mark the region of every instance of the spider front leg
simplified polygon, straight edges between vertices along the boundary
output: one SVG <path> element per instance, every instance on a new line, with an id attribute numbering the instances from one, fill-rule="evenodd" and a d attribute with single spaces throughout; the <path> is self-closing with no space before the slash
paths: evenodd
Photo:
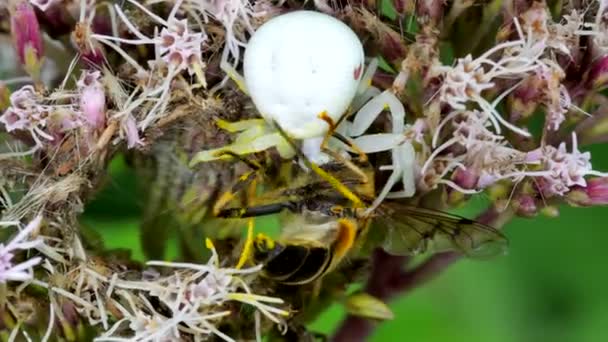
<path id="1" fill-rule="evenodd" d="M 391 150 L 393 164 L 388 167 L 384 167 L 380 169 L 389 169 L 393 172 L 370 208 L 371 211 L 378 206 L 389 194 L 394 185 L 401 180 L 405 190 L 392 194 L 401 197 L 411 197 L 415 192 L 414 166 L 415 158 L 415 152 L 410 142 L 404 138 L 405 124 L 405 109 L 400 101 L 391 90 L 385 90 L 365 104 L 355 115 L 349 134 L 354 137 L 354 143 L 367 153 L 386 151 Z M 388 109 L 391 115 L 392 133 L 362 135 L 385 109 Z"/>
<path id="2" fill-rule="evenodd" d="M 231 186 L 229 190 L 221 194 L 214 204 L 212 211 L 214 216 L 219 216 L 224 207 L 235 198 L 237 194 L 247 189 L 247 205 L 251 205 L 253 195 L 257 186 L 256 180 L 259 176 L 263 167 L 257 161 L 245 158 L 231 151 L 222 151 L 220 155 L 226 155 L 241 161 L 247 165 L 251 170 L 240 176 L 235 183 Z"/>
<path id="3" fill-rule="evenodd" d="M 246 155 L 267 150 L 272 147 L 276 147 L 281 157 L 288 159 L 294 156 L 295 153 L 289 144 L 286 143 L 282 135 L 275 131 L 271 130 L 263 119 L 243 120 L 248 128 L 239 134 L 232 144 L 222 147 L 214 149 L 201 151 L 195 154 L 189 164 L 191 168 L 198 163 L 211 161 L 221 159 L 228 159 L 235 155 Z M 231 123 L 223 122 L 217 125 L 230 131 L 237 128 L 242 122 Z M 255 120 L 260 125 L 248 125 Z M 229 125 L 230 129 L 225 128 L 226 125 Z"/>
<path id="4" fill-rule="evenodd" d="M 233 65 L 229 63 L 228 58 L 229 54 L 226 48 L 222 54 L 222 57 L 220 61 L 220 68 L 226 75 L 230 79 L 234 82 L 241 91 L 247 95 L 249 94 L 245 81 L 244 77 L 239 73 Z M 214 94 L 219 88 L 223 87 L 226 81 L 226 77 L 222 82 L 221 82 L 210 91 L 211 94 Z"/>

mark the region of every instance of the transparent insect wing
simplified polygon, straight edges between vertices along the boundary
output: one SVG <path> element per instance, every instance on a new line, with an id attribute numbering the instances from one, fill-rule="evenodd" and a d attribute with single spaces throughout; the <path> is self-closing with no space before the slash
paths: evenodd
<path id="1" fill-rule="evenodd" d="M 383 229 L 385 234 L 382 247 L 389 253 L 397 255 L 409 255 L 427 252 L 435 253 L 450 251 L 455 251 L 472 258 L 487 258 L 505 253 L 508 245 L 508 240 L 498 231 L 490 227 L 468 219 L 434 210 L 399 205 L 392 203 L 386 203 L 377 210 L 379 214 L 374 225 L 375 229 Z"/>

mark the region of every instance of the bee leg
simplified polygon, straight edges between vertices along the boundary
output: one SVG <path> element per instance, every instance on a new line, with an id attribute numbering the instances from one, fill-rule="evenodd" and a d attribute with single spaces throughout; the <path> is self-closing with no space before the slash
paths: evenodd
<path id="1" fill-rule="evenodd" d="M 193 156 L 189 163 L 189 167 L 193 167 L 199 163 L 222 159 L 227 159 L 230 157 L 224 152 L 229 151 L 236 155 L 245 155 L 260 152 L 276 147 L 281 157 L 288 159 L 294 157 L 294 152 L 289 144 L 285 143 L 285 139 L 277 132 L 268 132 L 268 127 L 259 125 L 256 121 L 242 122 L 231 123 L 219 120 L 217 126 L 228 131 L 242 131 L 236 138 L 235 142 L 229 145 L 213 149 L 200 151 Z"/>
<path id="2" fill-rule="evenodd" d="M 250 258 L 252 254 L 252 251 L 254 239 L 254 218 L 249 218 L 248 223 L 247 236 L 243 246 L 243 249 L 240 256 L 235 268 L 238 269 L 242 268 L 245 264 Z"/>
<path id="3" fill-rule="evenodd" d="M 220 69 L 226 73 L 227 77 L 231 79 L 238 87 L 241 91 L 247 95 L 249 95 L 248 89 L 247 89 L 244 77 L 240 75 L 233 65 L 229 63 L 228 59 L 229 55 L 228 52 L 228 48 L 223 51 L 222 56 L 220 63 Z M 214 93 L 222 87 L 225 83 L 227 79 L 225 78 L 220 84 L 212 89 L 212 93 Z"/>
<path id="4" fill-rule="evenodd" d="M 221 194 L 219 198 L 215 202 L 213 209 L 213 215 L 218 216 L 220 212 L 229 202 L 235 198 L 237 193 L 249 186 L 248 197 L 252 195 L 255 191 L 256 179 L 263 168 L 261 164 L 254 160 L 249 159 L 228 150 L 226 151 L 222 151 L 221 154 L 230 156 L 241 161 L 251 168 L 252 170 L 241 175 L 237 181 L 233 184 L 229 190 Z M 252 200 L 248 198 L 248 203 Z"/>
<path id="5" fill-rule="evenodd" d="M 250 207 L 239 207 L 227 208 L 219 210 L 215 216 L 223 218 L 244 218 L 262 216 L 267 215 L 276 214 L 286 209 L 293 212 L 297 212 L 297 203 L 287 202 L 281 202 L 277 203 L 273 203 L 269 204 Z"/>

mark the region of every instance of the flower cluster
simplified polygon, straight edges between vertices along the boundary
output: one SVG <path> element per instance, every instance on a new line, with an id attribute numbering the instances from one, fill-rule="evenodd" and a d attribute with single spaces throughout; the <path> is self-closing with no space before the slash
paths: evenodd
<path id="1" fill-rule="evenodd" d="M 213 253 L 206 265 L 148 261 L 149 266 L 166 267 L 174 269 L 174 273 L 168 276 L 152 275 L 141 281 L 127 281 L 115 277 L 105 280 L 122 300 L 110 299 L 123 317 L 96 340 L 101 341 L 115 340 L 129 331 L 132 335 L 128 340 L 139 341 L 180 339 L 186 336 L 203 339 L 215 335 L 225 341 L 234 341 L 234 339 L 217 329 L 218 322 L 231 314 L 229 302 L 234 301 L 250 305 L 279 325 L 288 314 L 285 310 L 272 306 L 283 304 L 281 299 L 252 294 L 243 277 L 260 272 L 260 266 L 243 270 L 219 267 L 219 257 L 209 240 L 207 243 Z M 159 301 L 166 312 L 159 312 L 158 305 L 151 305 L 151 299 Z M 135 290 L 140 294 L 136 297 L 130 290 Z M 128 305 L 122 306 L 123 301 Z"/>
<path id="2" fill-rule="evenodd" d="M 252 0 L 12 0 L 0 6 L 0 20 L 6 20 L 0 45 L 14 49 L 16 70 L 0 70 L 7 77 L 0 84 L 0 234 L 0 286 L 1 330 L 10 325 L 12 337 L 27 333 L 23 326 L 36 323 L 17 302 L 28 300 L 48 309 L 50 320 L 44 321 L 44 334 L 77 341 L 83 324 L 95 330 L 98 341 L 257 340 L 277 329 L 305 330 L 290 311 L 313 316 L 319 300 L 344 299 L 345 290 L 371 262 L 366 254 L 347 248 L 352 263 L 328 264 L 314 284 L 284 285 L 285 277 L 270 277 L 268 262 L 254 261 L 250 235 L 242 241 L 239 220 L 218 219 L 216 208 L 228 204 L 235 213 L 257 201 L 257 185 L 271 192 L 304 181 L 311 170 L 333 186 L 353 204 L 356 219 L 374 220 L 383 203 L 431 204 L 439 209 L 455 208 L 482 191 L 492 201 L 489 217 L 556 215 L 559 204 L 585 206 L 608 204 L 608 174 L 599 171 L 585 145 L 608 142 L 608 1 L 558 3 L 554 12 L 544 1 L 504 3 L 496 15 L 473 16 L 473 11 L 498 11 L 497 4 L 394 1 L 396 12 L 383 13 L 371 2 L 316 1 L 309 6 L 347 24 L 363 44 L 366 57 L 345 69 L 353 94 L 344 116 L 329 117 L 322 111 L 309 118 L 323 120 L 320 131 L 330 128 L 331 135 L 316 135 L 299 140 L 286 137 L 280 122 L 266 122 L 253 104 L 253 97 L 239 73 L 248 39 L 270 18 L 302 8 L 298 1 Z M 126 153 L 145 194 L 136 198 L 145 211 L 141 224 L 143 249 L 150 260 L 162 260 L 169 233 L 179 236 L 180 246 L 177 260 L 139 263 L 99 244 L 78 220 L 106 180 L 109 162 Z M 302 70 L 275 77 L 259 89 L 279 105 L 320 102 L 314 91 L 320 82 L 303 82 L 300 72 L 318 73 L 317 62 L 326 57 L 333 72 L 342 66 L 330 47 L 313 44 L 307 50 L 284 53 L 291 62 L 302 54 Z M 267 204 L 254 213 L 290 208 L 301 220 L 334 218 L 343 212 L 316 197 L 299 206 L 291 202 L 318 190 L 312 185 L 303 191 L 286 191 L 289 203 Z M 318 240 L 359 239 L 365 234 L 328 234 L 329 229 L 318 229 L 308 235 L 283 227 L 281 232 Z M 269 246 L 271 258 L 282 254 L 285 240 Z M 272 85 L 292 91 L 293 97 L 277 98 Z M 268 58 L 274 68 L 284 58 L 277 52 Z M 361 182 L 339 179 L 346 174 L 350 170 Z M 13 227 L 32 217 L 30 223 L 11 234 Z M 401 234 L 405 240 L 428 234 Z M 390 246 L 368 239 L 371 247 Z M 20 324 L 5 324 L 8 317 Z"/>
<path id="3" fill-rule="evenodd" d="M 81 128 L 86 124 L 91 128 L 99 129 L 104 127 L 106 118 L 105 92 L 103 86 L 100 82 L 100 72 L 84 70 L 77 84 L 76 92 L 68 93 L 60 91 L 46 96 L 30 85 L 25 85 L 11 94 L 9 106 L 0 117 L 0 123 L 4 124 L 7 132 L 20 131 L 27 131 L 35 142 L 37 148 L 41 148 L 56 141 L 68 132 Z"/>

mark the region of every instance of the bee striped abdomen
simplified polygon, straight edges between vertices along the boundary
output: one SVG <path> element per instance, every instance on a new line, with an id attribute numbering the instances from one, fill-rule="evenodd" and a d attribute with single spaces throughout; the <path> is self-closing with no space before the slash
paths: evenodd
<path id="1" fill-rule="evenodd" d="M 275 255 L 270 255 L 265 265 L 264 270 L 267 276 L 276 280 L 283 281 L 294 275 L 305 263 L 311 251 L 309 247 L 298 245 L 285 245 L 277 244 L 275 248 Z"/>
<path id="2" fill-rule="evenodd" d="M 332 257 L 331 252 L 329 249 L 322 247 L 311 247 L 310 252 L 302 265 L 293 273 L 289 277 L 282 282 L 286 284 L 293 284 L 293 285 L 306 283 L 314 280 L 326 271 L 330 266 Z"/>
<path id="3" fill-rule="evenodd" d="M 357 221 L 349 218 L 341 218 L 335 221 L 315 225 L 310 225 L 288 233 L 289 237 L 285 236 L 279 241 L 275 241 L 263 235 L 259 236 L 253 244 L 253 258 L 256 263 L 264 263 L 264 275 L 269 278 L 288 285 L 297 285 L 311 282 L 321 277 L 335 267 L 353 247 L 358 231 Z"/>

